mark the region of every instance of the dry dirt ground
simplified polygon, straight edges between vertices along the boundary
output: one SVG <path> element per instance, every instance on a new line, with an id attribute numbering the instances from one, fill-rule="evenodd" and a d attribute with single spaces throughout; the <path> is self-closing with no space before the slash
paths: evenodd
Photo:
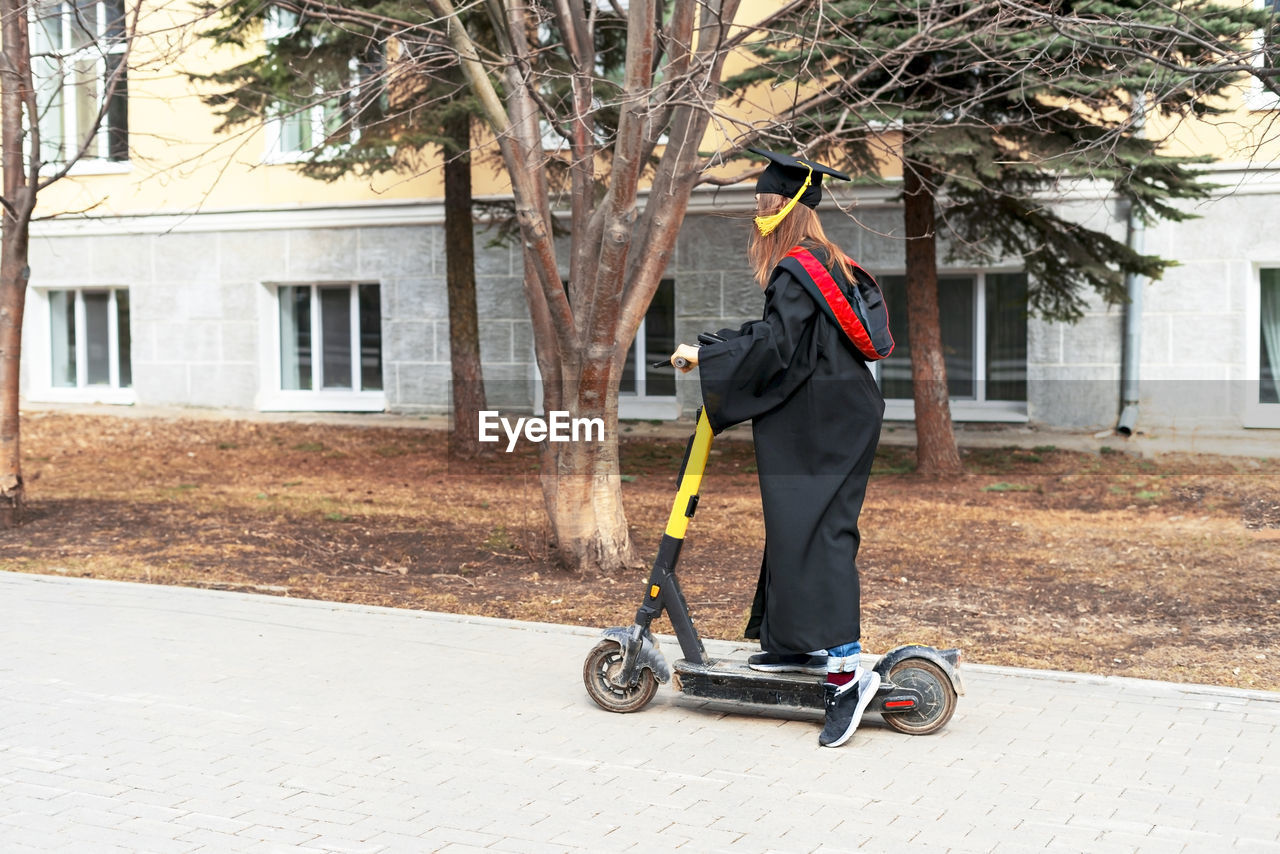
<path id="1" fill-rule="evenodd" d="M 642 596 L 647 567 L 606 575 L 561 572 L 550 563 L 534 452 L 501 453 L 474 466 L 449 462 L 442 430 L 70 414 L 29 412 L 22 422 L 23 464 L 28 486 L 28 523 L 0 534 L 0 569 L 205 587 L 602 627 L 629 623 Z M 873 653 L 909 641 L 963 647 L 964 660 L 1280 690 L 1280 459 L 1166 455 L 1149 461 L 1121 453 L 1077 453 L 1047 447 L 967 452 L 967 477 L 950 483 L 916 478 L 910 449 L 882 447 L 862 517 L 863 641 Z M 740 638 L 759 564 L 763 532 L 750 442 L 725 440 L 715 448 L 679 568 L 696 624 L 707 637 Z M 684 442 L 623 437 L 623 492 L 639 555 L 650 561 L 666 519 Z"/>

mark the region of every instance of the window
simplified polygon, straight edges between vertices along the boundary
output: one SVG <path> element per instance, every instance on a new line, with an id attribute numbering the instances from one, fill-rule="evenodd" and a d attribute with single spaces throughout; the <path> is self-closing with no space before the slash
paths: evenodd
<path id="1" fill-rule="evenodd" d="M 619 417 L 626 419 L 677 419 L 680 414 L 677 400 L 675 372 L 669 368 L 652 368 L 650 363 L 669 357 L 675 348 L 675 288 L 673 279 L 662 279 L 629 347 L 619 384 Z M 544 399 L 541 376 L 535 361 L 534 410 L 541 411 Z M 562 281 L 568 291 L 569 281 Z"/>
<path id="2" fill-rule="evenodd" d="M 385 54 L 375 46 L 363 57 L 350 59 L 344 71 L 335 73 L 330 66 L 316 73 L 311 90 L 293 102 L 279 102 L 274 109 L 275 118 L 269 121 L 266 159 L 270 162 L 293 162 L 310 153 L 323 153 L 326 146 L 359 142 L 361 119 L 368 120 L 373 112 L 385 112 L 386 91 L 381 84 L 386 72 Z M 268 11 L 264 26 L 264 38 L 274 41 L 290 37 L 299 29 L 299 17 L 296 13 L 273 6 Z M 324 46 L 316 42 L 317 51 Z"/>
<path id="3" fill-rule="evenodd" d="M 129 294 L 125 289 L 52 290 L 48 294 L 50 322 L 50 386 L 55 389 L 85 389 L 91 387 L 127 389 L 132 387 Z"/>
<path id="4" fill-rule="evenodd" d="M 620 395 L 639 399 L 654 398 L 674 398 L 676 393 L 675 372 L 669 369 L 653 369 L 649 363 L 670 355 L 675 349 L 675 323 L 674 280 L 662 279 L 629 350 L 620 382 Z"/>
<path id="5" fill-rule="evenodd" d="M 87 140 L 86 159 L 105 161 L 127 161 L 129 157 L 125 16 L 123 0 L 39 0 L 33 6 L 30 35 L 41 143 L 40 160 L 58 164 L 74 157 Z"/>
<path id="6" fill-rule="evenodd" d="M 381 314 L 379 286 L 372 284 L 347 285 L 284 285 L 277 289 L 280 349 L 279 353 L 280 389 L 286 391 L 382 392 Z"/>
<path id="7" fill-rule="evenodd" d="M 1254 57 L 1254 64 L 1256 68 L 1276 70 L 1280 67 L 1280 0 L 1255 0 L 1255 6 L 1271 13 L 1272 17 L 1270 24 L 1266 29 L 1255 34 L 1255 43 L 1257 51 Z M 1271 77 L 1272 87 L 1266 87 L 1258 78 L 1251 78 L 1249 84 L 1250 88 L 1247 94 L 1247 104 L 1249 108 L 1257 110 L 1274 110 L 1280 108 L 1280 96 L 1273 87 L 1280 84 L 1280 79 Z"/>
<path id="8" fill-rule="evenodd" d="M 938 285 L 941 333 L 950 399 L 978 404 L 989 413 L 998 408 L 1024 414 L 1027 397 L 1027 279 L 1024 273 L 982 273 L 940 276 Z M 896 344 L 893 356 L 878 363 L 881 387 L 886 399 L 910 401 L 913 397 L 907 317 L 906 280 L 901 274 L 878 277 L 889 308 L 891 331 Z"/>
<path id="9" fill-rule="evenodd" d="M 1247 427 L 1280 428 L 1280 263 L 1254 268 L 1254 282 L 1247 291 L 1245 303 L 1246 356 L 1245 367 L 1245 392 L 1243 425 Z"/>
<path id="10" fill-rule="evenodd" d="M 670 356 L 676 347 L 675 326 L 675 288 L 673 279 L 662 279 L 629 347 L 619 384 L 619 414 L 620 418 L 675 419 L 680 415 L 677 401 L 675 372 L 669 368 L 653 368 L 650 363 Z M 535 382 L 534 411 L 540 410 L 543 399 L 540 374 Z"/>
<path id="11" fill-rule="evenodd" d="M 362 120 L 373 106 L 384 107 L 381 83 L 385 68 L 379 58 L 367 61 L 351 60 L 348 69 L 350 73 L 346 80 L 333 80 L 331 86 L 317 85 L 309 102 L 298 104 L 279 104 L 276 111 L 278 117 L 269 123 L 267 159 L 271 161 L 287 162 L 296 160 L 309 153 L 324 155 L 326 146 L 352 144 L 359 142 Z"/>
<path id="12" fill-rule="evenodd" d="M 1256 403 L 1262 405 L 1280 405 L 1280 268 L 1260 269 L 1259 322 L 1258 391 Z"/>

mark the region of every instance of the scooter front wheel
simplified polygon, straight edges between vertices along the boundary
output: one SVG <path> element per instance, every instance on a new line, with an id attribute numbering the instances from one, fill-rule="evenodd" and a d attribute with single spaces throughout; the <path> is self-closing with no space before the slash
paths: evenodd
<path id="1" fill-rule="evenodd" d="M 612 640 L 603 640 L 592 649 L 584 662 L 583 677 L 587 691 L 595 703 L 605 710 L 618 713 L 626 713 L 638 711 L 648 704 L 656 693 L 658 683 L 652 671 L 646 668 L 641 670 L 638 683 L 632 687 L 616 685 L 614 680 L 623 667 L 623 656 L 620 644 Z"/>
<path id="2" fill-rule="evenodd" d="M 936 731 L 946 724 L 954 713 L 957 703 L 957 695 L 950 679 L 937 664 L 923 658 L 907 658 L 894 665 L 888 673 L 888 681 L 897 686 L 917 691 L 925 702 L 909 711 L 883 714 L 884 723 L 901 732 L 914 735 L 925 735 Z"/>

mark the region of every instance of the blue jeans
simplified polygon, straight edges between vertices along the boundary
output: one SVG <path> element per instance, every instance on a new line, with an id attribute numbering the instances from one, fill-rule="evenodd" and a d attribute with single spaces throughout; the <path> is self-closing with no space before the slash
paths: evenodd
<path id="1" fill-rule="evenodd" d="M 855 672 L 859 665 L 859 659 L 862 649 L 860 642 L 855 642 L 839 645 L 828 649 L 827 671 L 832 673 L 849 672 Z"/>

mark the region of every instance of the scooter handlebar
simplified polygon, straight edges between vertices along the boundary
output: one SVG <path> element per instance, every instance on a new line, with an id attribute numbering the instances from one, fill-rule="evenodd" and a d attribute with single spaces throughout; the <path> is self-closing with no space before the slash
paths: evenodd
<path id="1" fill-rule="evenodd" d="M 671 367 L 682 370 L 690 366 L 690 362 L 683 356 L 676 357 L 653 362 L 650 365 L 651 368 L 656 369 Z M 707 345 L 725 341 L 723 337 L 715 333 L 707 332 L 703 332 L 698 335 L 698 340 L 701 345 Z"/>

